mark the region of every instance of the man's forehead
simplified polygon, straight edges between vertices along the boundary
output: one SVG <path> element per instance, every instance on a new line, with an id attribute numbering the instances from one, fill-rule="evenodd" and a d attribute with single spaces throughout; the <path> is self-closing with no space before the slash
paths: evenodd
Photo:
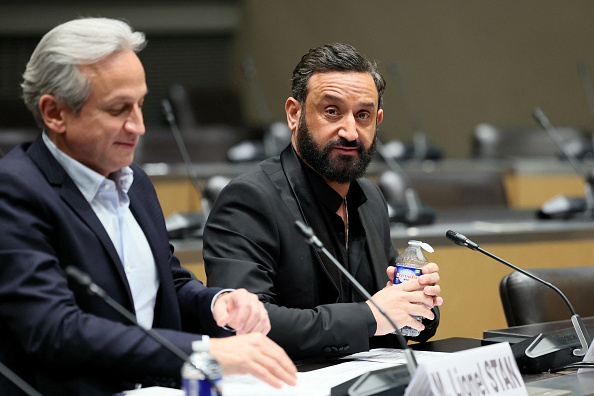
<path id="1" fill-rule="evenodd" d="M 313 96 L 315 101 L 342 101 L 349 97 L 355 97 L 360 101 L 362 105 L 377 106 L 379 99 L 379 94 L 374 80 L 370 73 L 364 72 L 340 71 L 329 71 L 325 72 L 317 72 L 313 73 L 308 82 L 308 92 L 306 100 Z"/>

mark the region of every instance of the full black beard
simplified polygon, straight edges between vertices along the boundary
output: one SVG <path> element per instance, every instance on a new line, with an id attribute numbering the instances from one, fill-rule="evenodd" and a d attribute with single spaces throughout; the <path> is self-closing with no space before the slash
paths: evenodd
<path id="1" fill-rule="evenodd" d="M 313 138 L 305 120 L 304 113 L 302 113 L 298 123 L 297 149 L 303 160 L 307 163 L 318 173 L 330 181 L 344 184 L 352 182 L 359 178 L 364 176 L 368 167 L 376 152 L 376 143 L 377 129 L 375 130 L 373 141 L 369 149 L 365 149 L 364 145 L 358 140 L 350 142 L 344 138 L 340 137 L 327 143 L 327 145 L 321 150 L 313 139 Z M 348 147 L 357 147 L 358 156 L 340 155 L 336 158 L 331 158 L 330 153 L 333 147 L 338 145 Z"/>

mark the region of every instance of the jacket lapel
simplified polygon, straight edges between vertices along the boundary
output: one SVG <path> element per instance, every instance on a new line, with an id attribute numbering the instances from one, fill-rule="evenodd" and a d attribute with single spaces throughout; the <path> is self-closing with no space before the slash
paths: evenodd
<path id="1" fill-rule="evenodd" d="M 95 234 L 114 264 L 121 279 L 126 288 L 130 301 L 132 301 L 131 291 L 119 256 L 109 236 L 100 221 L 87 201 L 59 163 L 55 159 L 51 154 L 45 145 L 40 134 L 38 138 L 34 141 L 28 151 L 28 154 L 37 165 L 48 181 L 58 192 L 60 196 L 64 201 L 77 215 Z"/>
<path id="2" fill-rule="evenodd" d="M 368 204 L 364 204 L 360 206 L 358 211 L 365 233 L 370 256 L 372 271 L 375 283 L 378 289 L 382 289 L 385 285 L 385 272 L 388 265 L 381 239 L 374 224 L 370 214 L 366 206 Z"/>
<path id="3" fill-rule="evenodd" d="M 301 168 L 301 164 L 290 144 L 281 154 L 281 163 L 285 177 L 290 186 L 292 198 L 284 201 L 289 207 L 292 213 L 300 213 L 302 219 L 314 232 L 329 252 L 335 256 L 330 237 L 324 223 L 322 214 L 311 190 L 307 177 Z M 318 262 L 320 263 L 331 280 L 336 291 L 339 292 L 340 279 L 340 275 L 339 271 L 331 260 L 324 255 L 320 255 L 313 247 L 310 247 L 314 252 Z"/>

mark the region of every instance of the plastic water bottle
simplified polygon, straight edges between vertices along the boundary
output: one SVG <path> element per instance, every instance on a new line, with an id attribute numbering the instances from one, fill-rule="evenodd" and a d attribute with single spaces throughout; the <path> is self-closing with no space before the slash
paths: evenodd
<path id="1" fill-rule="evenodd" d="M 223 371 L 220 365 L 209 352 L 210 348 L 210 338 L 204 335 L 202 339 L 192 342 L 192 346 L 193 352 L 189 359 L 190 361 L 184 363 L 181 373 L 182 377 L 182 386 L 185 396 L 218 396 L 217 390 L 211 385 L 211 381 L 221 392 L 222 378 Z M 210 380 L 210 382 L 205 376 L 206 375 Z"/>
<path id="2" fill-rule="evenodd" d="M 429 262 L 423 252 L 423 249 L 430 253 L 434 251 L 434 250 L 429 244 L 413 240 L 409 240 L 407 248 L 395 259 L 395 275 L 393 283 L 395 285 L 416 278 L 421 275 L 421 268 Z M 420 331 L 405 325 L 401 330 L 403 336 L 415 337 L 419 335 Z M 422 316 L 412 316 L 419 321 L 422 321 Z"/>

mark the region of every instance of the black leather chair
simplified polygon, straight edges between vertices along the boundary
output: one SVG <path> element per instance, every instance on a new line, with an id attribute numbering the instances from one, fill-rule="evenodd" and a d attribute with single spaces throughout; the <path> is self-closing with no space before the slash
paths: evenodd
<path id="1" fill-rule="evenodd" d="M 523 274 L 514 271 L 502 278 L 499 288 L 502 303 L 508 326 L 515 326 L 570 319 L 571 313 L 565 302 L 555 291 Z M 581 267 L 543 268 L 526 270 L 536 276 L 552 284 L 561 290 L 581 317 L 594 316 L 594 266 L 585 266 Z"/>

